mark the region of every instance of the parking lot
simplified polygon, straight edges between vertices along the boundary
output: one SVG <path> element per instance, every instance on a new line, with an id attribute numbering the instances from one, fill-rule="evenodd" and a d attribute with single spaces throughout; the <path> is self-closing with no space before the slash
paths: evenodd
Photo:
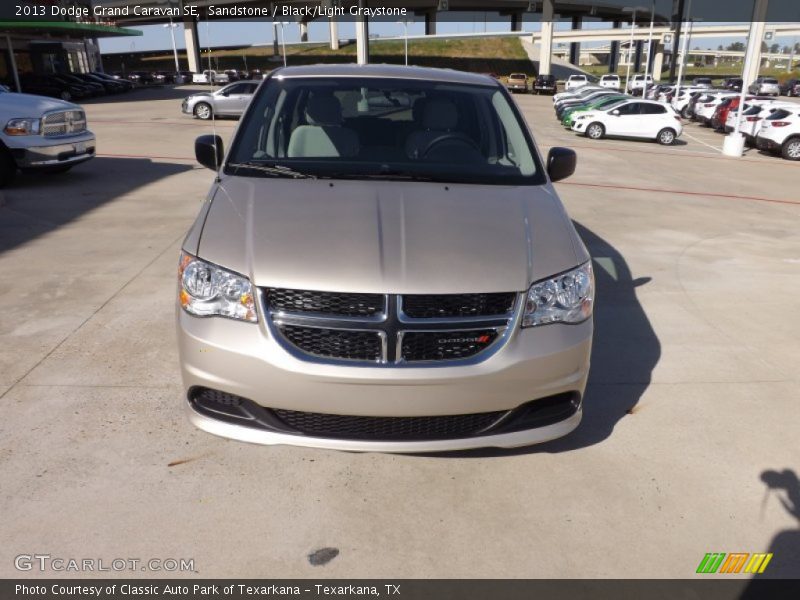
<path id="1" fill-rule="evenodd" d="M 173 575 L 213 577 L 691 577 L 706 552 L 774 552 L 768 575 L 800 576 L 800 525 L 797 512 L 798 472 L 800 317 L 796 309 L 800 264 L 800 164 L 750 150 L 740 160 L 721 156 L 722 136 L 690 124 L 676 145 L 579 137 L 557 124 L 549 97 L 516 96 L 543 154 L 552 146 L 572 146 L 580 156 L 575 176 L 555 186 L 594 258 L 598 290 L 595 343 L 583 424 L 568 437 L 536 447 L 424 456 L 349 453 L 288 447 L 263 447 L 224 440 L 196 430 L 184 416 L 174 331 L 176 265 L 181 242 L 214 176 L 194 162 L 193 140 L 213 125 L 180 115 L 180 101 L 190 90 L 161 88 L 85 104 L 90 124 L 98 139 L 98 157 L 64 175 L 21 177 L 0 199 L 0 479 L 1 577 L 42 576 L 14 569 L 14 556 L 39 552 L 65 558 L 193 558 L 195 571 Z M 226 140 L 237 124 L 226 118 L 213 126 Z M 328 548 L 327 561 L 309 560 L 311 553 Z"/>

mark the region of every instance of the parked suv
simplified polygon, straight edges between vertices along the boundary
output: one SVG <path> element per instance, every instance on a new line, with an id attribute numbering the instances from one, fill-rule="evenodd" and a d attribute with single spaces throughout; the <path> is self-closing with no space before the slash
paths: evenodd
<path id="1" fill-rule="evenodd" d="M 276 69 L 257 90 L 226 153 L 218 136 L 200 136 L 195 147 L 198 162 L 218 172 L 206 201 L 183 244 L 178 273 L 177 325 L 183 381 L 191 421 L 208 432 L 249 442 L 395 452 L 444 451 L 488 446 L 511 447 L 541 442 L 571 432 L 580 422 L 592 337 L 593 277 L 589 256 L 551 184 L 573 172 L 576 158 L 573 151 L 554 147 L 543 161 L 521 114 L 503 84 L 488 77 L 448 70 L 380 65 L 319 65 Z"/>
<path id="2" fill-rule="evenodd" d="M 776 97 L 780 95 L 780 89 L 778 80 L 772 77 L 759 77 L 748 87 L 748 92 L 752 94 L 763 95 L 771 95 Z"/>
<path id="3" fill-rule="evenodd" d="M 60 172 L 68 170 L 77 164 L 93 158 L 95 153 L 95 136 L 88 130 L 85 114 L 79 106 L 63 101 L 34 95 L 2 92 L 0 98 L 0 187 L 9 184 L 14 178 L 18 169 Z"/>
<path id="4" fill-rule="evenodd" d="M 787 160 L 800 160 L 800 104 L 795 107 L 785 106 L 774 111 L 761 121 L 761 127 L 757 134 L 756 143 L 758 148 L 772 152 L 778 152 Z"/>
<path id="5" fill-rule="evenodd" d="M 796 96 L 800 96 L 800 79 L 789 79 L 782 83 L 779 87 L 781 95 L 785 95 L 789 97 Z"/>
<path id="6" fill-rule="evenodd" d="M 641 95 L 644 93 L 645 83 L 648 88 L 654 84 L 653 76 L 648 74 L 647 76 L 639 74 L 637 74 L 628 82 L 626 91 L 631 94 L 636 95 Z"/>

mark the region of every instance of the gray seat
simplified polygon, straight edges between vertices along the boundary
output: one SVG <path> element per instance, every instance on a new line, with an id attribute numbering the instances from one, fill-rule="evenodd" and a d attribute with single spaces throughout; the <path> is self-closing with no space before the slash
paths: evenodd
<path id="1" fill-rule="evenodd" d="M 311 96 L 306 106 L 305 115 L 307 124 L 298 126 L 293 130 L 289 141 L 287 153 L 287 157 L 308 158 L 351 157 L 358 155 L 359 150 L 359 141 L 355 132 L 347 128 L 341 126 L 342 118 L 342 111 L 340 102 L 335 96 L 328 94 Z"/>
<path id="2" fill-rule="evenodd" d="M 408 157 L 414 159 L 422 158 L 432 142 L 445 136 L 451 136 L 469 142 L 469 138 L 462 133 L 455 131 L 459 117 L 458 109 L 454 103 L 446 99 L 440 98 L 431 98 L 422 103 L 422 130 L 411 133 L 406 140 L 405 150 Z"/>

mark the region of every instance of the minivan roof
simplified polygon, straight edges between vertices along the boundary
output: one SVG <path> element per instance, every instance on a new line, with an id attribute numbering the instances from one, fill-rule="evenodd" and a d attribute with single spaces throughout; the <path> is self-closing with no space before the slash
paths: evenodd
<path id="1" fill-rule="evenodd" d="M 438 82 L 500 86 L 498 81 L 487 75 L 468 73 L 447 69 L 380 64 L 359 65 L 355 64 L 342 64 L 328 65 L 318 64 L 305 66 L 295 66 L 280 68 L 273 72 L 273 77 L 286 78 L 315 77 L 363 77 L 409 79 L 421 79 Z"/>

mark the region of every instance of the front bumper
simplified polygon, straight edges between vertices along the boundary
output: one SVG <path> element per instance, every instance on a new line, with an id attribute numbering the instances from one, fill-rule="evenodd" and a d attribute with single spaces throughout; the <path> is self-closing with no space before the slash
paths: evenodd
<path id="1" fill-rule="evenodd" d="M 96 143 L 94 133 L 87 131 L 81 134 L 64 137 L 55 137 L 51 138 L 39 137 L 34 141 L 36 145 L 16 147 L 9 147 L 11 154 L 19 168 L 48 168 L 81 163 L 95 157 Z M 51 142 L 46 145 L 41 145 L 47 142 Z M 26 136 L 26 140 L 31 139 Z"/>
<path id="2" fill-rule="evenodd" d="M 187 402 L 192 391 L 201 388 L 216 390 L 253 401 L 259 407 L 310 413 L 372 417 L 428 417 L 508 411 L 537 400 L 568 393 L 582 399 L 587 380 L 593 328 L 591 319 L 578 325 L 557 324 L 522 330 L 516 328 L 499 349 L 480 362 L 461 366 L 374 366 L 354 366 L 307 361 L 290 354 L 271 335 L 264 323 L 252 324 L 221 318 L 195 318 L 178 309 L 177 322 L 182 376 Z M 512 447 L 542 442 L 565 435 L 578 426 L 581 416 L 580 406 L 562 421 L 521 431 L 459 438 L 415 440 L 343 439 L 302 435 L 251 427 L 211 416 L 198 410 L 189 402 L 190 419 L 196 426 L 211 433 L 243 441 L 266 444 L 288 444 L 347 450 L 414 452 L 457 450 L 489 446 Z"/>

